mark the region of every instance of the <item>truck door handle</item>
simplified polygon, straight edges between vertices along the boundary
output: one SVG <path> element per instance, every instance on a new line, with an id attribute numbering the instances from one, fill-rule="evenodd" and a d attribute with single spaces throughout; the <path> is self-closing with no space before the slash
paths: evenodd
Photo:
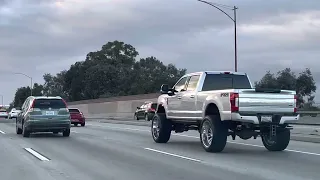
<path id="1" fill-rule="evenodd" d="M 190 95 L 190 98 L 194 98 L 196 96 L 194 95 Z"/>
<path id="2" fill-rule="evenodd" d="M 177 96 L 178 99 L 181 99 L 183 97 L 181 96 Z"/>

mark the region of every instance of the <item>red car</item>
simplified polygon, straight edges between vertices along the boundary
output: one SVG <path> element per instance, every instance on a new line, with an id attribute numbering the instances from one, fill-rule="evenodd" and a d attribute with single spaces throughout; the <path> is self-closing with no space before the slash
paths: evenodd
<path id="1" fill-rule="evenodd" d="M 75 108 L 68 108 L 70 113 L 71 119 L 71 124 L 74 124 L 76 126 L 79 124 L 81 124 L 81 126 L 85 126 L 85 118 L 83 114 L 79 109 Z"/>

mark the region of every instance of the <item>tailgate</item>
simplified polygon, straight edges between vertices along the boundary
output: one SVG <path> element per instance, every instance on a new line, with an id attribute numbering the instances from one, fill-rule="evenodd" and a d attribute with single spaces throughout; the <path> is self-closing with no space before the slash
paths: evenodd
<path id="1" fill-rule="evenodd" d="M 271 114 L 278 113 L 293 113 L 295 112 L 296 104 L 295 93 L 294 91 L 278 90 L 257 90 L 254 89 L 250 90 L 241 90 L 239 93 L 239 112 L 242 113 L 246 113 L 250 114 L 255 113 L 273 113 Z"/>
<path id="2" fill-rule="evenodd" d="M 82 118 L 81 114 L 79 113 L 70 113 L 71 119 L 77 119 Z"/>

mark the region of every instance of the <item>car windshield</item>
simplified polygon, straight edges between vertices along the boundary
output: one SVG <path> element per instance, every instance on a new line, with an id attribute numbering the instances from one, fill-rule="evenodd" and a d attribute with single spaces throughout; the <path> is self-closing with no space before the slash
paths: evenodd
<path id="1" fill-rule="evenodd" d="M 72 113 L 79 113 L 81 112 L 77 109 L 69 109 L 69 112 Z"/>
<path id="2" fill-rule="evenodd" d="M 48 109 L 50 108 L 55 109 L 66 108 L 66 104 L 64 103 L 62 99 L 36 99 L 34 103 L 34 108 L 44 109 Z"/>

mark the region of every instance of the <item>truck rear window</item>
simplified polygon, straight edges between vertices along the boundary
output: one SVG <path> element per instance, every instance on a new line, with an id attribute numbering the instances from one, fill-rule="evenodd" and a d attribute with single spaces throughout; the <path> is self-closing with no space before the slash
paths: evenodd
<path id="1" fill-rule="evenodd" d="M 250 89 L 252 88 L 250 83 L 249 80 L 246 75 L 225 74 L 224 74 L 207 74 L 202 88 L 202 91 L 218 90 L 229 89 Z"/>
<path id="2" fill-rule="evenodd" d="M 69 112 L 74 113 L 78 113 L 81 112 L 77 109 L 69 109 Z"/>
<path id="3" fill-rule="evenodd" d="M 35 99 L 34 106 L 34 108 L 47 109 L 51 108 L 54 109 L 66 108 L 66 104 L 64 103 L 62 99 Z"/>

